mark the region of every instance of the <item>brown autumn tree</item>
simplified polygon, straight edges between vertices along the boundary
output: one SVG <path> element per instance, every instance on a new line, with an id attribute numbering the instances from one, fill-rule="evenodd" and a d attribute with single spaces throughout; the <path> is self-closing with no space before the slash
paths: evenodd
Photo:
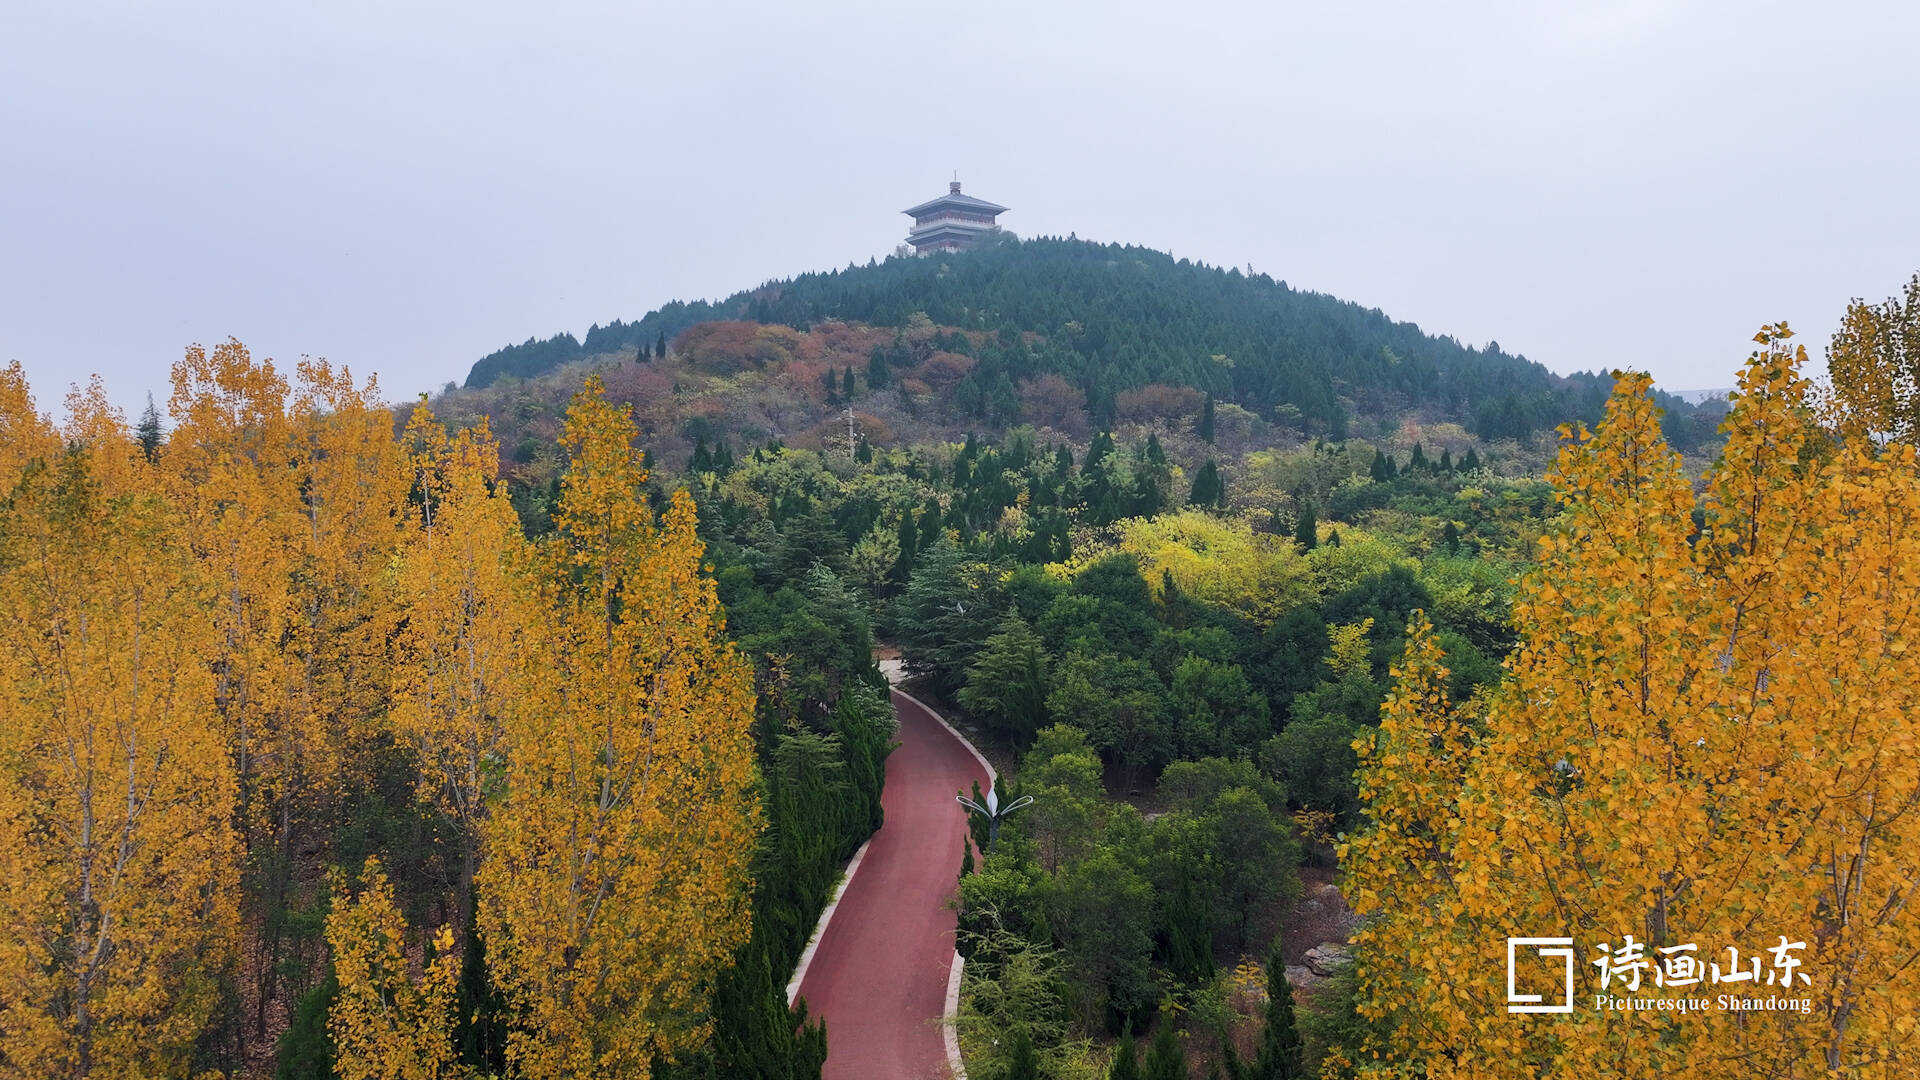
<path id="1" fill-rule="evenodd" d="M 724 638 L 722 616 L 711 580 L 702 576 L 692 500 L 679 491 L 657 524 L 643 494 L 644 475 L 626 410 L 609 405 L 596 379 L 573 401 L 562 442 L 569 456 L 555 536 L 542 552 L 542 603 L 520 692 L 506 716 L 506 796 L 483 822 L 484 858 L 479 872 L 481 923 L 495 982 L 517 1012 L 507 1056 L 531 1080 L 569 1076 L 645 1077 L 653 1061 L 694 1045 L 708 1034 L 707 998 L 714 977 L 748 933 L 747 870 L 760 820 L 750 730 L 753 707 L 752 670 Z"/>
<path id="2" fill-rule="evenodd" d="M 1661 434 L 1646 375 L 1622 375 L 1598 430 L 1572 429 L 1551 475 L 1566 511 L 1523 583 L 1513 616 L 1521 638 L 1506 679 L 1486 701 L 1458 707 L 1444 698 L 1446 668 L 1428 627 L 1416 619 L 1377 737 L 1360 744 L 1370 827 L 1344 847 L 1347 895 L 1367 921 L 1356 937 L 1364 1013 L 1379 1026 L 1361 1072 L 1435 1077 L 1916 1077 L 1920 911 L 1911 902 L 1920 881 L 1920 462 L 1911 442 L 1866 439 L 1844 405 L 1822 417 L 1785 326 L 1763 328 L 1725 425 L 1727 442 L 1698 496 Z M 1506 1011 L 1506 938 L 1570 937 L 1577 952 L 1575 1010 L 1566 1016 L 1515 1015 Z M 1686 983 L 1665 958 L 1683 955 L 1743 972 L 1751 959 L 1792 983 Z M 1685 998 L 1769 994 L 1808 998 L 1810 1011 L 1674 1011 Z M 1634 991 L 1607 961 L 1628 955 L 1630 934 L 1650 966 Z M 1624 1011 L 1595 1007 L 1597 994 L 1666 1000 L 1668 1008 Z"/>

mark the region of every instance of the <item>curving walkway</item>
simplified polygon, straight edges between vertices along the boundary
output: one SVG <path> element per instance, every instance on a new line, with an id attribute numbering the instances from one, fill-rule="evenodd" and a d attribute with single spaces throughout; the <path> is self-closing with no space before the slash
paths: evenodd
<path id="1" fill-rule="evenodd" d="M 825 926 L 803 959 L 796 990 L 807 1000 L 810 1015 L 825 1017 L 829 1043 L 824 1080 L 946 1080 L 950 1075 L 947 1038 L 940 1021 L 949 1006 L 950 983 L 956 992 L 955 913 L 950 906 L 961 863 L 966 814 L 953 798 L 978 779 L 985 788 L 992 774 L 983 760 L 924 706 L 895 690 L 892 700 L 899 723 L 898 747 L 887 759 L 883 803 L 886 820 L 857 857 L 847 885 L 823 918 Z"/>

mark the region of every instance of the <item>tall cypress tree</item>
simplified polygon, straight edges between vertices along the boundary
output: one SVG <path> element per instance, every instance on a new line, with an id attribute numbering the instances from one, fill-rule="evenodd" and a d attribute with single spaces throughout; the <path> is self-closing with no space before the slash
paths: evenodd
<path id="1" fill-rule="evenodd" d="M 1225 505 L 1225 488 L 1216 463 L 1213 459 L 1208 459 L 1196 472 L 1194 481 L 1190 489 L 1189 502 L 1194 505 L 1207 508 L 1218 508 Z"/>
<path id="2" fill-rule="evenodd" d="M 1304 552 L 1313 550 L 1318 545 L 1317 528 L 1317 520 L 1314 507 L 1310 500 L 1302 503 L 1295 530 L 1294 538 Z"/>
<path id="3" fill-rule="evenodd" d="M 1212 394 L 1208 393 L 1205 398 L 1197 430 L 1198 437 L 1203 441 L 1212 444 L 1215 440 L 1215 402 Z"/>
<path id="4" fill-rule="evenodd" d="M 1304 1064 L 1302 1042 L 1296 1027 L 1292 988 L 1285 974 L 1284 959 L 1277 939 L 1267 957 L 1267 1000 L 1265 1023 L 1257 1056 L 1247 1074 L 1250 1080 L 1304 1080 L 1307 1075 Z"/>

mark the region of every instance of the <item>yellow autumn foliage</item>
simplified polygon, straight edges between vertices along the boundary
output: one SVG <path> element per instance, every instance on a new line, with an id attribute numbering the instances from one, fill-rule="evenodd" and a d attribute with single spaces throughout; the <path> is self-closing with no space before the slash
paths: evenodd
<path id="1" fill-rule="evenodd" d="M 755 702 L 750 667 L 726 639 L 712 580 L 701 575 L 693 500 L 677 491 L 657 526 L 643 496 L 644 475 L 628 412 L 607 402 L 596 378 L 574 399 L 561 440 L 570 457 L 554 535 L 539 552 L 542 597 L 537 624 L 528 628 L 531 670 L 506 714 L 506 797 L 483 824 L 480 913 L 494 979 L 520 1016 L 506 1051 L 518 1074 L 532 1080 L 575 1076 L 646 1077 L 653 1060 L 695 1046 L 710 1030 L 704 997 L 712 972 L 724 965 L 748 932 L 747 872 L 760 822 L 750 727 Z"/>
<path id="2" fill-rule="evenodd" d="M 1444 661 L 1424 620 L 1416 619 L 1376 736 L 1360 744 L 1369 827 L 1344 847 L 1347 896 L 1365 921 L 1356 938 L 1364 1012 L 1378 1027 L 1363 1074 L 1445 1077 L 1920 1076 L 1915 1026 L 1920 1007 L 1920 911 L 1909 903 L 1920 883 L 1920 649 L 1920 462 L 1911 443 L 1876 444 L 1821 424 L 1784 327 L 1768 327 L 1742 374 L 1723 452 L 1698 495 L 1662 438 L 1646 375 L 1622 374 L 1598 430 L 1571 429 L 1551 475 L 1566 511 L 1522 585 L 1514 616 L 1521 643 L 1483 710 L 1446 702 Z M 1507 938 L 1572 938 L 1576 988 L 1568 1015 L 1508 1012 Z M 1635 982 L 1607 964 L 1631 935 L 1656 965 L 1694 945 L 1702 982 Z M 1770 979 L 1790 954 L 1785 983 L 1707 981 L 1705 966 L 1765 958 Z M 1808 1011 L 1724 1011 L 1718 996 L 1806 998 Z M 1602 1009 L 1595 995 L 1668 1002 L 1657 1009 Z M 1672 1006 L 1703 998 L 1698 1012 Z"/>
<path id="3" fill-rule="evenodd" d="M 1181 591 L 1265 623 L 1292 608 L 1318 599 L 1306 560 L 1290 539 L 1256 531 L 1245 517 L 1225 517 L 1189 509 L 1150 518 L 1130 518 L 1117 524 L 1120 551 L 1135 555 L 1150 586 L 1158 590 L 1164 573 L 1169 574 Z"/>
<path id="4" fill-rule="evenodd" d="M 231 972 L 237 937 L 238 848 L 230 825 L 236 791 L 216 709 L 212 664 L 218 650 L 209 610 L 215 584 L 177 540 L 180 524 L 144 457 L 95 385 L 68 401 L 73 422 L 59 434 L 36 415 L 15 370 L 0 382 L 0 469 L 8 473 L 0 530 L 0 703 L 0 1077 L 65 1076 L 138 1079 L 187 1076 L 192 1050 L 219 1001 L 219 980 Z"/>

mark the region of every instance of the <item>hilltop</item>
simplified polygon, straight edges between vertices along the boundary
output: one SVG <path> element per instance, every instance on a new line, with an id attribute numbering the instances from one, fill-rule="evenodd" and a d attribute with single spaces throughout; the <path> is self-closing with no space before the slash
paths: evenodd
<path id="1" fill-rule="evenodd" d="M 531 380 L 583 361 L 660 360 L 667 345 L 705 375 L 742 375 L 800 385 L 834 365 L 863 381 L 855 395 L 877 391 L 920 421 L 984 430 L 1084 411 L 1085 424 L 1102 429 L 1143 410 L 1197 414 L 1207 397 L 1306 438 L 1390 433 L 1407 420 L 1456 423 L 1482 440 L 1521 440 L 1570 419 L 1596 419 L 1612 378 L 1594 372 L 1563 376 L 1497 345 L 1470 346 L 1349 301 L 1296 288 L 1271 276 L 1209 266 L 1141 247 L 1056 238 L 1021 240 L 1005 235 L 966 253 L 923 258 L 900 257 L 768 283 L 716 301 L 672 302 L 642 317 L 503 348 L 474 363 L 464 388 L 482 391 L 505 379 Z M 736 436 L 784 438 L 817 425 L 845 396 L 841 386 L 828 403 L 823 381 L 818 395 L 790 403 L 805 416 L 766 416 Z M 1684 450 L 1710 439 L 1714 423 L 1677 398 L 1665 398 L 1671 438 Z M 699 326 L 721 323 L 759 324 L 761 329 L 687 334 Z"/>

